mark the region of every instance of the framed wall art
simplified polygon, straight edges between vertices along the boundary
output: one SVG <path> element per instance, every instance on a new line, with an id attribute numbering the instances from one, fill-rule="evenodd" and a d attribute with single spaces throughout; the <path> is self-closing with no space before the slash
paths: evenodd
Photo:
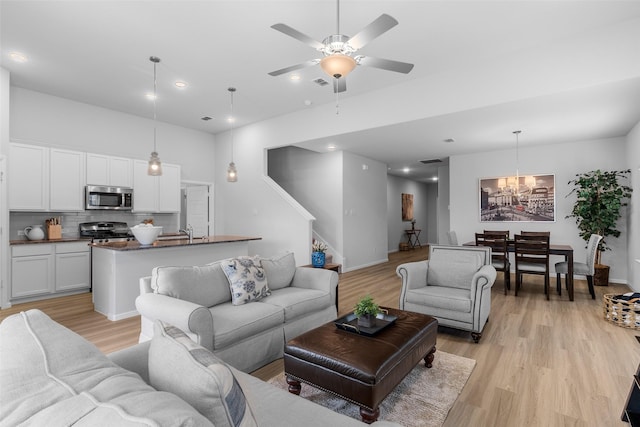
<path id="1" fill-rule="evenodd" d="M 555 222 L 555 175 L 548 174 L 546 175 L 534 175 L 487 178 L 480 178 L 479 183 L 480 222 Z"/>
<path id="2" fill-rule="evenodd" d="M 414 217 L 413 208 L 413 194 L 401 193 L 402 203 L 402 221 L 412 221 Z"/>

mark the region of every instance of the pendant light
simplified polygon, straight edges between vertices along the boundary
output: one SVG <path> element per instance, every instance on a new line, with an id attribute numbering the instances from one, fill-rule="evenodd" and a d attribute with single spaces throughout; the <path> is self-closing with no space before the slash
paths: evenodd
<path id="1" fill-rule="evenodd" d="M 160 61 L 160 58 L 152 56 L 148 59 L 153 63 L 154 70 L 153 91 L 153 111 L 154 131 L 153 140 L 154 146 L 148 164 L 148 169 L 147 174 L 153 176 L 158 176 L 162 175 L 162 168 L 160 159 L 158 155 L 156 147 L 157 143 L 156 139 L 157 135 L 156 105 L 157 95 L 157 65 Z"/>
<path id="2" fill-rule="evenodd" d="M 233 158 L 233 124 L 235 120 L 233 113 L 233 105 L 234 107 L 233 97 L 234 93 L 237 89 L 233 87 L 229 87 L 228 90 L 230 94 L 231 104 L 231 111 L 229 119 L 230 125 L 231 152 L 231 161 L 229 164 L 227 171 L 227 182 L 237 182 L 237 170 Z"/>

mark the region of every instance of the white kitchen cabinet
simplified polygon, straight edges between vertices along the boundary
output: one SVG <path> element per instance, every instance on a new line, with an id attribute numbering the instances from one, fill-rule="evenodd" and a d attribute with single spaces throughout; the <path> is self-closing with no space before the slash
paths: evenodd
<path id="1" fill-rule="evenodd" d="M 84 191 L 86 174 L 85 173 L 85 153 L 82 152 L 50 148 L 50 192 L 49 209 L 52 211 L 80 211 L 84 210 Z"/>
<path id="2" fill-rule="evenodd" d="M 56 244 L 55 275 L 55 292 L 89 288 L 91 285 L 91 280 L 90 267 L 91 263 L 90 248 L 87 242 L 72 242 L 68 243 L 62 243 Z"/>
<path id="3" fill-rule="evenodd" d="M 180 166 L 162 163 L 163 175 L 159 176 L 149 176 L 147 173 L 148 162 L 140 160 L 134 160 L 134 197 L 134 212 L 163 213 L 171 213 L 180 212 Z"/>
<path id="4" fill-rule="evenodd" d="M 87 241 L 78 242 L 25 244 L 12 246 L 11 299 L 17 299 L 49 295 L 64 292 L 88 289 L 91 287 L 91 253 Z"/>
<path id="5" fill-rule="evenodd" d="M 117 157 L 110 156 L 92 153 L 86 153 L 86 183 L 89 185 L 98 185 L 128 187 L 132 187 L 133 183 L 132 170 L 132 160 L 127 158 Z"/>
<path id="6" fill-rule="evenodd" d="M 54 255 L 55 249 L 54 244 L 34 244 L 30 245 L 12 246 L 11 281 L 11 298 L 22 298 L 35 296 L 52 293 L 54 287 L 54 276 L 55 268 L 54 264 L 55 260 Z"/>
<path id="7" fill-rule="evenodd" d="M 9 209 L 17 211 L 45 211 L 49 209 L 49 148 L 45 147 L 15 143 L 11 143 L 9 148 L 8 171 L 8 183 Z"/>
<path id="8" fill-rule="evenodd" d="M 159 177 L 158 183 L 159 187 L 158 196 L 158 208 L 160 212 L 180 212 L 181 208 L 180 198 L 181 172 L 180 166 L 167 164 L 163 164 L 163 175 Z"/>

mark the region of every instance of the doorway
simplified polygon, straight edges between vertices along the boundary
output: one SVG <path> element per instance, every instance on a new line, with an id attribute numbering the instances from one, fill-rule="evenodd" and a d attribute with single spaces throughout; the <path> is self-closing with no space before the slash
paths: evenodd
<path id="1" fill-rule="evenodd" d="M 213 199 L 212 188 L 211 184 L 183 182 L 181 190 L 181 203 L 182 201 L 180 220 L 180 228 L 185 229 L 189 224 L 193 229 L 193 236 L 198 237 L 209 236 L 213 227 L 211 216 L 213 209 L 212 203 Z"/>

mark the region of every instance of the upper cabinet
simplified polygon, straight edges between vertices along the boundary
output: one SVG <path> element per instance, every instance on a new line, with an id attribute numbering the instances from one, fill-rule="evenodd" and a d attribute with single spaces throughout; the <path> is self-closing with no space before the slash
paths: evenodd
<path id="1" fill-rule="evenodd" d="M 147 175 L 148 161 L 134 160 L 133 172 L 134 203 L 133 212 L 158 213 L 171 213 L 180 212 L 180 181 L 181 169 L 179 165 L 175 165 L 162 163 L 163 176 L 151 176 Z"/>
<path id="2" fill-rule="evenodd" d="M 10 210 L 30 211 L 76 211 L 83 210 L 83 193 L 85 173 L 84 153 L 80 152 L 23 144 L 14 143 L 10 145 L 9 172 L 9 204 Z"/>
<path id="3" fill-rule="evenodd" d="M 85 153 L 81 152 L 50 148 L 50 199 L 49 208 L 53 211 L 80 211 L 84 209 L 85 166 Z"/>
<path id="4" fill-rule="evenodd" d="M 8 186 L 9 206 L 11 210 L 36 211 L 44 211 L 49 209 L 49 192 L 48 188 L 49 172 L 49 148 L 22 144 L 12 143 L 9 149 L 8 171 L 9 173 Z"/>
<path id="5" fill-rule="evenodd" d="M 117 157 L 91 153 L 86 153 L 86 183 L 89 185 L 99 185 L 125 187 L 133 187 L 132 166 L 132 159 Z"/>

